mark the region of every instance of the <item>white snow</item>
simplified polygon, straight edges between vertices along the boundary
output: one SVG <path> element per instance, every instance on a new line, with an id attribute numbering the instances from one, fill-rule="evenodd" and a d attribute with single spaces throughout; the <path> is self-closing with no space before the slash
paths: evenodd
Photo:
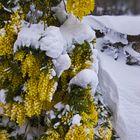
<path id="1" fill-rule="evenodd" d="M 80 120 L 81 122 L 81 116 L 78 114 L 77 114 L 73 116 L 72 121 L 72 126 L 76 125 L 79 126 L 81 125 Z"/>
<path id="2" fill-rule="evenodd" d="M 20 102 L 23 102 L 23 100 L 21 96 L 16 96 L 14 99 L 14 101 L 22 103 Z"/>
<path id="3" fill-rule="evenodd" d="M 108 28 L 120 33 L 130 35 L 140 35 L 140 16 L 88 16 L 84 18 L 85 22 L 91 25 L 92 25 L 93 28 L 97 29 Z M 87 21 L 88 20 L 90 21 Z"/>
<path id="4" fill-rule="evenodd" d="M 28 25 L 23 25 L 22 29 L 21 30 L 18 34 L 18 37 L 14 45 L 14 52 L 15 52 L 17 51 L 19 47 L 24 46 L 22 47 L 27 46 L 25 47 L 33 46 L 35 48 L 39 48 L 39 43 L 38 41 L 41 36 L 41 35 L 44 31 L 44 29 L 43 24 L 32 24 L 29 28 L 28 26 L 30 25 L 26 24 Z"/>
<path id="5" fill-rule="evenodd" d="M 62 123 L 58 122 L 56 123 L 55 123 L 53 127 L 55 128 L 53 129 L 55 129 L 59 128 L 57 127 Z"/>
<path id="6" fill-rule="evenodd" d="M 109 31 L 106 31 L 104 38 L 104 39 L 109 41 L 111 43 L 121 42 L 123 44 L 128 44 L 127 36 L 119 33 L 115 32 L 112 30 L 106 29 Z"/>
<path id="7" fill-rule="evenodd" d="M 62 31 L 63 36 L 67 43 L 68 47 L 71 47 L 72 43 L 75 42 L 80 44 L 84 43 L 85 40 L 89 42 L 91 42 L 95 37 L 95 33 L 91 28 L 89 25 L 85 24 L 80 21 L 75 17 L 71 15 L 70 15 L 68 19 L 65 22 L 60 28 L 61 33 Z"/>
<path id="8" fill-rule="evenodd" d="M 58 6 L 54 7 L 52 7 L 52 11 L 54 11 L 56 16 L 58 19 L 60 23 L 62 23 L 67 19 L 68 15 L 66 12 L 65 8 L 64 3 L 65 0 L 61 2 Z"/>
<path id="9" fill-rule="evenodd" d="M 20 47 L 23 46 L 30 47 L 30 46 L 37 49 L 38 48 L 39 48 L 43 51 L 45 51 L 47 56 L 54 58 L 56 58 L 60 56 L 64 49 L 65 44 L 65 40 L 64 40 L 59 28 L 54 26 L 47 27 L 47 28 L 44 32 L 44 28 L 42 24 L 34 24 L 29 27 L 24 25 L 20 32 L 19 31 L 18 37 L 14 45 L 14 51 L 15 53 L 18 49 L 20 45 Z"/>
<path id="10" fill-rule="evenodd" d="M 130 66 L 125 64 L 125 60 L 121 54 L 121 56 L 117 61 L 113 60 L 110 56 L 105 53 L 101 53 L 99 50 L 100 65 L 99 74 L 99 84 L 104 94 L 105 100 L 108 104 L 112 110 L 114 114 L 114 126 L 117 131 L 119 136 L 120 136 L 121 140 L 138 140 L 140 137 L 140 127 L 139 129 L 140 123 L 140 73 L 140 67 L 138 66 Z M 100 40 L 101 39 L 97 40 L 97 47 L 100 51 Z"/>
<path id="11" fill-rule="evenodd" d="M 64 42 L 63 37 L 61 33 L 59 28 L 54 26 L 49 26 L 51 27 L 48 27 L 44 33 L 41 35 L 43 36 L 41 40 L 40 38 L 40 49 L 44 51 L 46 51 L 46 55 L 50 57 L 55 58 L 59 57 L 62 53 L 64 48 L 65 43 Z"/>
<path id="12" fill-rule="evenodd" d="M 50 119 L 51 120 L 56 118 L 56 116 L 53 110 L 49 110 L 51 111 L 47 111 L 46 114 L 49 115 Z"/>
<path id="13" fill-rule="evenodd" d="M 6 96 L 5 92 L 7 92 L 3 89 L 1 89 L 0 92 L 0 103 L 6 104 L 5 103 L 7 102 L 5 100 Z"/>
<path id="14" fill-rule="evenodd" d="M 81 71 L 75 76 L 75 77 L 70 80 L 70 85 L 74 84 L 84 88 L 86 88 L 88 85 L 89 83 L 91 85 L 93 94 L 94 94 L 98 84 L 98 80 L 97 73 L 94 71 L 90 69 L 85 69 Z"/>
<path id="15" fill-rule="evenodd" d="M 68 54 L 63 54 L 61 55 L 56 59 L 53 60 L 53 63 L 55 67 L 55 71 L 56 71 L 59 78 L 61 75 L 64 71 L 65 70 L 69 69 L 71 65 L 71 60 Z"/>
<path id="16" fill-rule="evenodd" d="M 90 44 L 92 51 L 92 56 L 91 56 L 93 60 L 93 63 L 90 69 L 91 69 L 97 73 L 98 74 L 99 65 L 98 60 L 98 53 L 97 49 L 92 49 L 95 48 L 92 46 L 94 45 L 90 43 Z"/>
<path id="17" fill-rule="evenodd" d="M 59 111 L 60 111 L 65 107 L 63 103 L 60 102 L 58 103 L 53 107 L 56 109 Z"/>
<path id="18" fill-rule="evenodd" d="M 54 69 L 52 69 L 52 74 L 51 72 L 52 77 L 55 77 L 56 75 L 56 73 Z"/>

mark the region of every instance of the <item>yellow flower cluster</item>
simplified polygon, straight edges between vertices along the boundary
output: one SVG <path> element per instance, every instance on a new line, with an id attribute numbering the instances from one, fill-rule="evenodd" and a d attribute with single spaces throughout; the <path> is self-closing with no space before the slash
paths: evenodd
<path id="1" fill-rule="evenodd" d="M 26 116 L 31 117 L 40 115 L 41 112 L 43 108 L 43 103 L 46 103 L 44 102 L 43 102 L 39 99 L 37 95 L 35 96 L 33 93 L 37 94 L 35 92 L 31 92 L 31 89 L 30 92 L 25 95 L 25 99 L 23 104 L 14 103 L 10 104 L 1 105 L 2 108 L 4 108 L 4 115 L 9 116 L 12 121 L 16 121 L 19 125 L 20 126 L 22 126 L 25 121 L 25 118 Z M 31 86 L 32 91 L 38 89 L 33 89 L 33 86 Z"/>
<path id="2" fill-rule="evenodd" d="M 85 125 L 78 126 L 76 125 L 74 126 L 72 126 L 67 133 L 65 137 L 65 140 L 94 140 L 94 131 L 92 127 L 88 127 Z"/>
<path id="3" fill-rule="evenodd" d="M 23 16 L 19 16 L 19 14 L 18 13 L 20 12 L 15 12 L 12 16 L 11 14 L 11 21 L 10 21 L 5 25 L 4 29 L 4 33 L 0 35 L 0 56 L 8 55 L 13 54 L 13 46 L 16 39 L 17 32 L 20 30 L 21 21 L 21 17 Z"/>
<path id="4" fill-rule="evenodd" d="M 47 102 L 51 102 L 53 95 L 56 89 L 55 87 L 55 83 L 54 79 L 49 79 L 51 78 L 50 73 L 47 73 L 47 71 L 43 71 L 37 76 L 39 77 L 32 77 L 28 80 L 27 81 L 25 85 L 25 91 L 26 93 L 24 102 L 22 104 L 16 103 L 6 104 L 1 107 L 3 107 L 5 112 L 3 113 L 7 116 L 11 118 L 10 119 L 13 121 L 16 121 L 20 126 L 24 123 L 26 115 L 27 116 L 29 117 L 36 116 L 40 115 L 42 110 L 46 107 Z M 18 76 L 14 76 L 13 80 L 12 78 L 13 83 L 12 81 L 13 87 L 17 83 L 19 84 L 18 80 Z"/>
<path id="5" fill-rule="evenodd" d="M 53 95 L 56 89 L 55 88 L 55 82 L 52 78 L 50 81 L 50 74 L 46 72 L 42 71 L 44 72 L 41 72 L 38 79 L 36 78 L 30 78 L 27 82 L 26 87 L 26 91 L 27 93 L 25 97 L 25 106 L 26 114 L 28 117 L 37 116 L 41 113 L 41 111 L 47 102 L 51 102 Z"/>
<path id="6" fill-rule="evenodd" d="M 24 104 L 25 108 L 25 112 L 28 117 L 31 117 L 40 115 L 42 109 L 42 105 L 43 103 L 39 100 L 37 96 L 33 97 L 31 97 L 27 95 L 25 98 L 25 102 L 24 100 L 25 106 Z"/>
<path id="7" fill-rule="evenodd" d="M 89 107 L 92 109 L 90 110 L 89 108 L 90 112 L 91 113 L 88 113 L 82 112 L 81 115 L 83 123 L 87 125 L 92 125 L 93 127 L 96 126 L 96 125 L 98 121 L 98 114 L 94 106 Z"/>
<path id="8" fill-rule="evenodd" d="M 74 48 L 73 53 L 71 57 L 72 65 L 71 64 L 72 75 L 74 76 L 79 72 L 84 69 L 91 67 L 92 63 L 93 63 L 93 59 L 91 58 L 92 54 L 92 51 L 88 42 L 83 43 L 85 44 L 80 45 L 76 45 L 75 50 Z"/>
<path id="9" fill-rule="evenodd" d="M 9 117 L 10 117 L 11 121 L 14 121 L 18 123 L 20 127 L 21 126 L 22 126 L 25 121 L 25 109 L 23 104 L 14 103 L 12 104 L 6 104 L 4 107 L 4 114 Z"/>
<path id="10" fill-rule="evenodd" d="M 74 113 L 70 112 L 68 113 L 61 118 L 61 122 L 65 125 L 68 124 L 73 115 L 73 114 Z"/>
<path id="11" fill-rule="evenodd" d="M 10 140 L 9 136 L 10 138 L 10 136 L 7 132 L 6 130 L 0 130 L 0 140 Z"/>
<path id="12" fill-rule="evenodd" d="M 20 30 L 22 21 L 24 19 L 24 15 L 21 10 L 19 10 L 17 11 L 13 14 L 11 16 L 11 20 L 9 22 L 9 26 L 14 29 L 17 34 Z"/>
<path id="13" fill-rule="evenodd" d="M 55 91 L 55 82 L 52 78 L 51 80 L 51 76 L 50 73 L 41 72 L 40 76 L 39 81 L 38 87 L 39 97 L 41 101 L 46 101 L 51 102 L 53 95 Z"/>
<path id="14" fill-rule="evenodd" d="M 34 78 L 32 78 L 28 80 L 26 86 L 26 91 L 27 93 L 25 97 L 25 102 L 24 100 L 25 105 L 26 115 L 29 117 L 31 117 L 35 115 L 39 115 L 41 113 L 42 105 L 41 101 L 38 99 L 38 89 L 37 91 L 38 85 L 38 81 Z"/>
<path id="15" fill-rule="evenodd" d="M 8 34 L 5 33 L 5 35 L 0 35 L 0 56 L 9 55 L 13 53 L 13 45 L 16 39 L 16 35 L 13 28 L 9 27 L 5 27 L 7 28 L 4 30 L 8 30 L 5 32 L 8 32 Z"/>
<path id="16" fill-rule="evenodd" d="M 41 137 L 41 140 L 61 140 L 60 137 L 59 133 L 54 130 L 50 130 L 52 129 L 48 130 L 47 129 L 46 135 Z"/>
<path id="17" fill-rule="evenodd" d="M 82 16 L 85 16 L 89 14 L 90 14 L 90 12 L 94 10 L 95 6 L 95 1 L 93 0 L 67 0 L 67 3 L 66 8 L 68 13 L 72 13 L 73 14 L 81 19 L 84 17 Z"/>
<path id="18" fill-rule="evenodd" d="M 15 54 L 15 58 L 14 56 L 15 60 L 22 61 L 23 61 L 24 57 L 25 59 L 26 53 L 26 52 L 22 50 L 17 51 Z"/>
<path id="19" fill-rule="evenodd" d="M 8 61 L 6 62 L 8 63 L 1 63 L 0 68 L 0 86 L 2 86 L 2 85 L 6 79 L 8 79 L 13 90 L 21 84 L 23 84 L 23 81 L 26 79 L 24 86 L 25 98 L 22 104 L 14 103 L 6 104 L 2 106 L 6 112 L 3 114 L 10 117 L 12 121 L 16 121 L 19 125 L 22 125 L 25 120 L 25 116 L 31 117 L 40 115 L 42 110 L 44 109 L 46 110 L 49 105 L 47 104 L 52 102 L 53 95 L 56 90 L 55 81 L 51 75 L 52 71 L 52 62 L 48 60 L 47 66 L 47 69 L 41 71 L 40 66 L 41 68 L 41 63 L 42 59 L 44 60 L 44 58 L 39 59 L 38 60 L 39 57 L 32 54 L 31 52 L 27 54 L 27 52 L 23 50 L 20 50 L 15 54 L 14 59 L 21 62 L 21 70 L 22 74 L 16 75 L 18 73 L 14 73 L 10 68 Z M 28 75 L 27 80 L 26 75 Z"/>
<path id="20" fill-rule="evenodd" d="M 24 60 L 23 62 L 22 60 L 22 65 L 21 70 L 24 78 L 26 75 L 27 73 L 29 77 L 37 77 L 39 75 L 40 69 L 40 65 L 39 61 L 35 56 L 31 54 L 27 54 L 25 59 Z M 23 57 L 19 58 L 17 59 L 23 59 L 21 58 Z"/>
<path id="21" fill-rule="evenodd" d="M 38 87 L 38 80 L 35 78 L 31 78 L 27 81 L 26 86 L 26 91 L 28 96 L 32 98 L 35 98 L 38 94 L 38 89 L 37 91 Z"/>

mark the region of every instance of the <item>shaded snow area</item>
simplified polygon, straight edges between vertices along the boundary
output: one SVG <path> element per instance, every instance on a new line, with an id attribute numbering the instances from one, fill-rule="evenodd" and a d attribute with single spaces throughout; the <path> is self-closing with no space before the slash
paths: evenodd
<path id="1" fill-rule="evenodd" d="M 101 44 L 101 39 L 97 39 L 97 49 L 99 50 L 98 54 L 99 54 L 100 65 L 99 72 L 99 85 L 101 89 L 104 94 L 105 100 L 113 112 L 114 114 L 114 126 L 121 140 L 136 140 L 140 139 L 140 67 L 138 66 L 130 66 L 125 64 L 125 60 L 123 55 L 121 55 L 117 61 L 113 60 L 108 54 L 100 52 Z"/>

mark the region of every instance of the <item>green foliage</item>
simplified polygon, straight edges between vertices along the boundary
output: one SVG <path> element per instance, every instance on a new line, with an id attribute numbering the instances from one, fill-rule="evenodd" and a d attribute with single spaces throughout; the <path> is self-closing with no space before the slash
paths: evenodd
<path id="1" fill-rule="evenodd" d="M 3 28 L 5 24 L 5 22 L 9 20 L 10 18 L 11 13 L 5 10 L 4 9 L 4 8 L 1 4 L 0 2 L 0 28 Z"/>
<path id="2" fill-rule="evenodd" d="M 64 71 L 59 79 L 58 86 L 58 92 L 60 95 L 58 96 L 61 96 L 61 100 L 65 102 L 67 102 L 69 97 L 68 92 L 68 88 L 70 80 L 75 76 L 76 76 L 76 74 L 82 70 L 87 68 L 91 67 L 92 63 L 93 63 L 92 50 L 92 49 L 89 43 L 85 41 L 82 45 L 78 44 L 75 44 L 75 48 L 73 49 L 72 53 L 69 54 L 69 55 L 71 59 L 71 65 L 69 69 L 69 70 Z"/>
<path id="3" fill-rule="evenodd" d="M 82 88 L 78 86 L 74 85 L 71 86 L 71 91 L 69 95 L 69 103 L 71 107 L 72 105 L 73 110 L 76 112 L 80 113 L 85 112 L 89 113 L 89 109 L 92 104 L 93 106 L 93 100 L 91 94 L 91 87 L 89 86 L 86 88 Z"/>

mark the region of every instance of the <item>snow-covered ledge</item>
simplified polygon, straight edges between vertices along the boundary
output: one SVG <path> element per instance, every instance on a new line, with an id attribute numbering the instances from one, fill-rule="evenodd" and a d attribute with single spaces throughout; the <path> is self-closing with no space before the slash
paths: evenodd
<path id="1" fill-rule="evenodd" d="M 138 66 L 129 66 L 125 64 L 125 62 L 124 58 L 120 57 L 118 61 L 113 60 L 111 56 L 107 55 L 106 53 L 102 53 L 99 51 L 100 68 L 99 71 L 99 84 L 101 88 L 104 93 L 105 100 L 106 102 L 112 110 L 114 114 L 114 126 L 117 132 L 121 139 L 122 140 L 138 140 L 140 137 L 140 67 Z M 100 48 L 99 42 L 97 40 L 97 48 Z"/>

